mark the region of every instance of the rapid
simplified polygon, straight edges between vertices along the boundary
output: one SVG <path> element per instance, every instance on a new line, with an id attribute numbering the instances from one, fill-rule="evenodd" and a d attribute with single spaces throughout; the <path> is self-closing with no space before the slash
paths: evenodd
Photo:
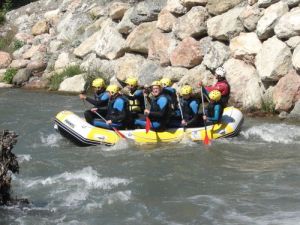
<path id="1" fill-rule="evenodd" d="M 0 207 L 0 224 L 77 224 L 100 225 L 126 224 L 130 225 L 167 224 L 173 225 L 186 224 L 217 225 L 291 225 L 300 224 L 300 124 L 280 121 L 274 118 L 246 118 L 239 136 L 228 139 L 213 140 L 211 146 L 205 146 L 201 143 L 194 143 L 184 139 L 181 143 L 144 146 L 136 146 L 123 141 L 112 147 L 104 146 L 78 147 L 61 136 L 53 128 L 54 117 L 60 111 L 66 109 L 83 116 L 83 111 L 90 107 L 88 103 L 84 104 L 77 96 L 45 92 L 16 89 L 0 89 L 0 129 L 14 130 L 19 136 L 13 151 L 18 157 L 21 172 L 13 176 L 12 186 L 13 196 L 28 198 L 31 205 L 20 207 Z"/>

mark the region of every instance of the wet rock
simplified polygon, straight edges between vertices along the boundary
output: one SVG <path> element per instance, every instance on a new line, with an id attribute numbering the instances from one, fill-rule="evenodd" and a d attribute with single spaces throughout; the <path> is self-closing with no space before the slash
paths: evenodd
<path id="1" fill-rule="evenodd" d="M 7 68 L 10 64 L 12 61 L 12 59 L 9 53 L 1 51 L 0 52 L 0 69 L 5 68 Z"/>
<path id="2" fill-rule="evenodd" d="M 176 37 L 180 39 L 181 40 L 187 37 L 199 38 L 200 37 L 206 34 L 207 31 L 206 22 L 209 16 L 207 10 L 204 8 L 206 7 L 198 6 L 197 7 L 193 7 L 190 11 L 183 16 L 177 19 L 174 24 L 173 31 Z M 190 22 L 193 21 L 193 23 Z"/>
<path id="3" fill-rule="evenodd" d="M 8 84 L 6 83 L 0 82 L 0 88 L 10 88 L 14 86 L 12 84 Z"/>
<path id="4" fill-rule="evenodd" d="M 255 64 L 259 75 L 263 81 L 278 81 L 279 79 L 287 74 L 292 64 L 291 59 L 291 52 L 287 45 L 283 42 L 278 39 L 274 36 L 263 43 L 262 48 L 257 55 L 256 58 Z"/>
<path id="5" fill-rule="evenodd" d="M 187 37 L 180 43 L 178 45 L 171 54 L 170 58 L 172 66 L 176 66 L 188 68 L 191 68 L 197 65 L 201 64 L 204 55 L 201 49 L 198 41 L 191 37 Z"/>
<path id="6" fill-rule="evenodd" d="M 38 77 L 34 76 L 36 77 L 31 77 L 28 82 L 24 86 L 24 88 L 31 89 L 44 89 L 48 87 L 49 81 L 50 80 L 40 77 Z"/>
<path id="7" fill-rule="evenodd" d="M 296 102 L 300 100 L 300 77 L 296 72 L 292 70 L 285 76 L 279 80 L 279 81 L 274 88 L 273 97 L 273 101 L 275 105 L 275 110 L 280 111 L 278 112 L 285 111 L 289 111 L 293 106 Z"/>

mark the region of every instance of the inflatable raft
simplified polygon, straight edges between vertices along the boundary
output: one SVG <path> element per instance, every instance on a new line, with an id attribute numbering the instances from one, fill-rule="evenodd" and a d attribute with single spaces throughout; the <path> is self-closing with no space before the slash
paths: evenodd
<path id="1" fill-rule="evenodd" d="M 72 141 L 76 144 L 82 146 L 103 144 L 108 145 L 114 145 L 122 138 L 114 131 L 93 126 L 72 112 L 70 111 L 61 111 L 56 115 L 54 128 L 60 132 L 65 137 Z M 200 127 L 196 128 L 171 128 L 164 131 L 150 131 L 146 133 L 145 129 L 125 130 L 119 130 L 124 135 L 126 140 L 142 144 L 168 142 L 179 142 L 184 138 L 188 138 L 193 141 L 200 141 L 204 139 L 205 135 L 205 131 L 204 127 Z M 243 120 L 243 114 L 237 108 L 231 107 L 224 108 L 221 123 L 207 126 L 207 133 L 210 139 L 214 139 L 226 137 L 231 137 L 236 135 L 239 133 Z"/>

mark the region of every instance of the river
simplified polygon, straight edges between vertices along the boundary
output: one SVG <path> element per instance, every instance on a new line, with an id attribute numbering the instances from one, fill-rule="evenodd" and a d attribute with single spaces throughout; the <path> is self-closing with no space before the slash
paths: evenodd
<path id="1" fill-rule="evenodd" d="M 31 203 L 25 207 L 0 207 L 0 224 L 66 224 L 111 225 L 124 224 L 133 225 L 168 224 L 172 225 L 187 224 L 216 225 L 295 225 L 300 223 L 300 124 L 283 122 L 273 118 L 246 118 L 239 136 L 229 139 L 212 140 L 212 146 L 206 147 L 201 143 L 193 143 L 186 140 L 182 143 L 151 146 L 135 146 L 124 141 L 112 147 L 102 146 L 78 147 L 62 137 L 53 129 L 53 121 L 56 114 L 63 109 L 71 110 L 81 115 L 89 105 L 84 105 L 77 96 L 17 89 L 0 89 L 0 129 L 14 130 L 19 134 L 18 142 L 12 152 L 17 154 L 20 166 L 20 173 L 13 176 L 12 187 L 14 196 L 28 198 Z"/>

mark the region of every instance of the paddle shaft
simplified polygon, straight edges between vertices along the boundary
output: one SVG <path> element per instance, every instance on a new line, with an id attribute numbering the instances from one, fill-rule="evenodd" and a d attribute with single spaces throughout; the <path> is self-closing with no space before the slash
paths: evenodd
<path id="1" fill-rule="evenodd" d="M 176 93 L 177 101 L 178 101 L 178 105 L 180 112 L 182 120 L 184 120 L 183 115 L 182 107 L 181 107 L 179 95 Z"/>
<path id="2" fill-rule="evenodd" d="M 204 107 L 204 103 L 203 92 L 202 87 L 200 87 L 201 97 L 202 103 L 202 107 L 203 115 L 206 116 Z M 206 122 L 207 121 L 203 120 L 205 129 L 205 139 L 208 137 L 207 132 Z"/>

